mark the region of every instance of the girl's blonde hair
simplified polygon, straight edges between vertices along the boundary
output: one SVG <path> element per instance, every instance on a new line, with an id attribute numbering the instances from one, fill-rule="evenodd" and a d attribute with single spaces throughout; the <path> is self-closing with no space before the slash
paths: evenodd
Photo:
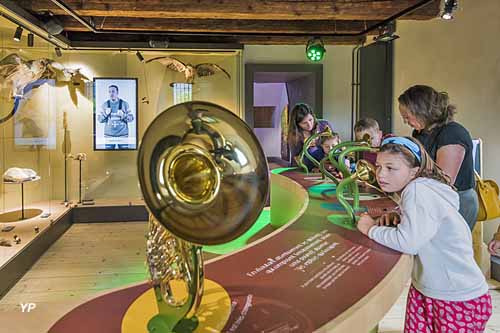
<path id="1" fill-rule="evenodd" d="M 386 152 L 401 155 L 411 168 L 418 167 L 419 169 L 416 174 L 416 178 L 421 177 L 434 179 L 448 185 L 452 186 L 450 177 L 444 173 L 432 159 L 423 146 L 419 141 L 411 137 L 403 137 L 415 143 L 419 147 L 420 151 L 421 160 L 419 161 L 413 152 L 402 144 L 392 143 L 383 144 L 380 149 L 380 152 Z"/>

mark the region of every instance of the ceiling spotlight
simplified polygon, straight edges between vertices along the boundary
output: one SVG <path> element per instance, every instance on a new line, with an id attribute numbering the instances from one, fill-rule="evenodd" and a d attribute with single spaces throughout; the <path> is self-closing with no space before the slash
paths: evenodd
<path id="1" fill-rule="evenodd" d="M 136 54 L 136 56 L 140 62 L 144 62 L 145 60 L 143 56 L 140 51 L 137 51 Z"/>
<path id="2" fill-rule="evenodd" d="M 395 34 L 396 29 L 396 25 L 394 21 L 392 21 L 386 25 L 379 28 L 379 32 L 378 36 L 374 37 L 374 41 L 379 42 L 389 42 L 399 38 L 399 36 Z"/>
<path id="3" fill-rule="evenodd" d="M 441 18 L 446 19 L 444 20 L 449 20 L 453 19 L 453 11 L 457 9 L 458 7 L 458 0 L 445 0 L 444 9 L 442 15 L 441 13 Z"/>
<path id="4" fill-rule="evenodd" d="M 62 52 L 60 48 L 58 46 L 57 48 L 56 46 L 55 51 L 57 57 L 61 57 L 62 56 Z"/>
<path id="5" fill-rule="evenodd" d="M 23 30 L 24 29 L 20 26 L 18 26 L 15 31 L 13 38 L 14 41 L 19 42 L 20 42 L 22 36 Z"/>
<path id="6" fill-rule="evenodd" d="M 313 38 L 308 41 L 306 48 L 306 54 L 307 58 L 311 61 L 318 62 L 322 60 L 326 51 L 323 42 L 320 38 Z"/>
<path id="7" fill-rule="evenodd" d="M 33 47 L 34 45 L 34 34 L 32 33 L 28 33 L 27 38 L 27 46 L 29 47 Z"/>

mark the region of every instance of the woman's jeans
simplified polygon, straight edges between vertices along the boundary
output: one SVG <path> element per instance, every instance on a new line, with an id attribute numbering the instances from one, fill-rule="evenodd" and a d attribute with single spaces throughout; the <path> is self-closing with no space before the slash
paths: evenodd
<path id="1" fill-rule="evenodd" d="M 458 191 L 460 203 L 459 213 L 461 214 L 466 221 L 472 231 L 477 221 L 477 217 L 479 208 L 479 204 L 477 195 L 476 190 L 472 188 L 464 191 Z"/>

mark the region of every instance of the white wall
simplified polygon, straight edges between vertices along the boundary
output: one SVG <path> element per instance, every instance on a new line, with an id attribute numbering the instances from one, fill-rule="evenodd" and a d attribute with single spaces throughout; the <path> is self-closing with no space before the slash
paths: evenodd
<path id="1" fill-rule="evenodd" d="M 500 182 L 500 147 L 498 143 L 500 139 L 498 127 L 500 123 L 500 46 L 498 40 L 500 33 L 500 21 L 497 16 L 500 11 L 500 0 L 480 0 L 478 1 L 459 1 L 460 8 L 453 21 L 444 21 L 440 19 L 429 21 L 406 21 L 398 22 L 398 34 L 401 38 L 395 41 L 395 83 L 394 126 L 396 134 L 410 134 L 409 127 L 403 124 L 397 110 L 397 97 L 408 87 L 415 84 L 426 84 L 449 93 L 452 103 L 457 106 L 458 112 L 456 119 L 468 129 L 473 137 L 481 137 L 484 141 L 484 176 Z M 499 222 L 486 222 L 485 227 L 485 240 L 490 240 Z"/>
<path id="2" fill-rule="evenodd" d="M 254 83 L 254 106 L 274 106 L 275 110 L 272 122 L 273 128 L 254 128 L 254 132 L 259 140 L 266 156 L 273 157 L 281 157 L 281 123 L 280 125 L 281 114 L 287 102 L 287 95 L 285 83 Z"/>
<path id="3" fill-rule="evenodd" d="M 351 120 L 351 55 L 353 46 L 326 46 L 327 51 L 322 62 L 323 66 L 323 118 L 327 119 L 332 122 L 335 131 L 339 132 L 343 139 L 350 139 Z M 261 64 L 311 64 L 306 60 L 305 51 L 305 45 L 275 45 L 277 46 L 247 45 L 244 50 L 244 63 Z"/>

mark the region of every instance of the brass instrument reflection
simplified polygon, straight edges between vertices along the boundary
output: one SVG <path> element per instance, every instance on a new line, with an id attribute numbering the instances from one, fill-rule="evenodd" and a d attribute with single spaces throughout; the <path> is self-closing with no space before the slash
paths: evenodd
<path id="1" fill-rule="evenodd" d="M 196 313 L 203 294 L 203 259 L 200 245 L 211 245 L 220 244 L 233 240 L 249 229 L 257 219 L 266 201 L 269 184 L 267 163 L 263 151 L 251 129 L 233 113 L 217 105 L 205 102 L 188 102 L 173 106 L 159 115 L 146 130 L 138 153 L 138 168 L 140 184 L 144 199 L 151 214 L 147 239 L 147 260 L 160 313 L 148 322 L 149 332 L 170 332 L 174 330 L 193 330 L 197 325 Z M 176 294 L 178 285 L 184 293 Z"/>

